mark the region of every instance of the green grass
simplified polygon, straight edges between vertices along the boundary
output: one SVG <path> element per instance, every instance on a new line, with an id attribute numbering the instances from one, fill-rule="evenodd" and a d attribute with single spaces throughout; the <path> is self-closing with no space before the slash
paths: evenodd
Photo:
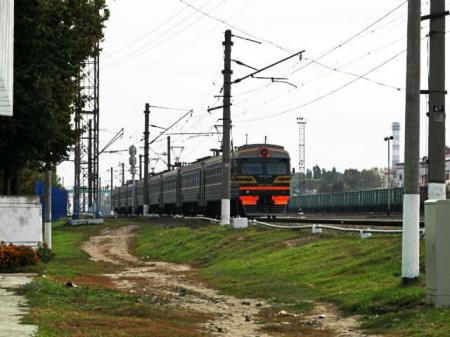
<path id="1" fill-rule="evenodd" d="M 401 264 L 401 242 L 399 236 L 377 237 L 362 240 L 353 235 L 323 235 L 321 240 L 313 240 L 308 233 L 301 234 L 288 231 L 268 231 L 252 228 L 245 230 L 233 230 L 216 226 L 197 228 L 162 228 L 158 226 L 148 226 L 142 229 L 136 244 L 136 251 L 151 260 L 157 259 L 181 263 L 189 263 L 201 268 L 201 276 L 212 286 L 232 295 L 271 299 L 274 304 L 281 303 L 304 312 L 308 307 L 303 304 L 311 300 L 335 302 L 346 314 L 361 314 L 366 316 L 364 327 L 380 331 L 387 331 L 406 336 L 450 336 L 450 310 L 435 310 L 424 305 L 424 287 L 422 275 L 418 284 L 406 287 L 401 284 L 400 276 Z M 284 241 L 301 238 L 299 246 L 289 247 Z"/>
<path id="2" fill-rule="evenodd" d="M 88 255 L 81 250 L 80 246 L 89 236 L 97 234 L 102 228 L 121 226 L 127 222 L 116 221 L 102 226 L 86 226 L 74 227 L 66 226 L 62 221 L 53 226 L 53 244 L 54 260 L 40 268 L 42 275 L 35 278 L 33 282 L 18 291 L 28 298 L 31 309 L 29 313 L 24 319 L 24 323 L 35 324 L 39 327 L 37 337 L 88 336 L 116 337 L 121 336 L 148 336 L 150 330 L 154 337 L 201 336 L 197 331 L 197 324 L 206 320 L 205 315 L 197 314 L 180 309 L 170 308 L 159 300 L 151 297 L 125 293 L 110 289 L 112 285 L 107 277 L 100 274 L 114 272 L 115 266 L 90 261 Z M 66 287 L 65 283 L 70 280 L 79 286 L 75 288 Z"/>

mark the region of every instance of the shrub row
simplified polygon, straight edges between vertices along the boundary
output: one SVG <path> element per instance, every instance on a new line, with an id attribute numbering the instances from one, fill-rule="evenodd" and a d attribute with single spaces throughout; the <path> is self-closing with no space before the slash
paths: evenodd
<path id="1" fill-rule="evenodd" d="M 2 242 L 0 245 L 0 270 L 8 270 L 20 267 L 35 265 L 40 261 L 40 253 L 31 247 L 25 246 L 17 246 L 10 244 L 8 245 Z"/>

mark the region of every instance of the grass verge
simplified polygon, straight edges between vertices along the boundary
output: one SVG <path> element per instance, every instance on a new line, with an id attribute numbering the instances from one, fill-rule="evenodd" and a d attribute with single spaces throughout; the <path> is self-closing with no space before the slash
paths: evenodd
<path id="1" fill-rule="evenodd" d="M 114 221 L 102 226 L 91 226 L 69 227 L 61 223 L 55 224 L 53 230 L 53 250 L 56 256 L 49 264 L 42 266 L 40 271 L 42 275 L 38 277 L 31 283 L 18 291 L 27 297 L 31 308 L 30 312 L 24 319 L 25 323 L 38 325 L 39 329 L 37 337 L 49 337 L 74 336 L 78 337 L 97 336 L 107 337 L 132 336 L 154 336 L 159 337 L 200 336 L 197 325 L 206 319 L 203 315 L 180 309 L 170 307 L 151 297 L 125 293 L 115 290 L 109 278 L 101 275 L 105 273 L 113 273 L 117 267 L 111 265 L 94 262 L 88 259 L 88 255 L 80 249 L 81 244 L 90 236 L 94 235 L 107 226 L 112 227 L 125 225 L 127 221 Z M 79 286 L 75 288 L 68 287 L 64 284 L 69 280 Z"/>
<path id="2" fill-rule="evenodd" d="M 391 335 L 422 337 L 450 336 L 450 311 L 433 309 L 424 305 L 424 291 L 423 276 L 418 284 L 406 287 L 400 283 L 401 244 L 399 236 L 378 236 L 363 240 L 353 235 L 342 235 L 324 234 L 320 240 L 307 233 L 299 233 L 288 231 L 269 231 L 252 228 L 245 230 L 233 230 L 217 226 L 195 227 L 172 227 L 164 223 L 164 226 L 143 226 L 136 244 L 136 251 L 150 260 L 163 260 L 180 263 L 188 263 L 201 268 L 201 275 L 210 285 L 230 294 L 243 297 L 265 298 L 292 311 L 306 312 L 312 308 L 308 301 L 328 301 L 336 303 L 346 314 L 364 314 L 363 327 L 376 332 L 387 332 Z"/>

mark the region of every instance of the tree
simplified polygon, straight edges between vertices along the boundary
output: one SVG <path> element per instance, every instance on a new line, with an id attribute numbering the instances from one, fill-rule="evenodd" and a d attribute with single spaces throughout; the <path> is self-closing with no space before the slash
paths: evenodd
<path id="1" fill-rule="evenodd" d="M 361 183 L 361 172 L 356 169 L 346 169 L 344 172 L 343 180 L 345 184 L 349 187 L 350 190 L 352 190 L 356 191 L 360 189 Z"/>
<path id="2" fill-rule="evenodd" d="M 23 0 L 15 2 L 15 24 L 14 99 L 14 114 L 12 118 L 0 117 L 0 168 L 3 178 L 3 194 L 17 193 L 19 172 L 26 167 L 35 170 L 52 169 L 67 157 L 78 136 L 71 126 L 71 122 L 76 105 L 79 89 L 79 74 L 85 60 L 95 52 L 97 44 L 103 37 L 103 28 L 109 14 L 104 0 Z"/>
<path id="3" fill-rule="evenodd" d="M 317 165 L 313 167 L 313 179 L 321 179 L 322 175 L 322 173 L 321 168 Z"/>
<path id="4" fill-rule="evenodd" d="M 381 187 L 382 177 L 382 176 L 378 168 L 373 168 L 369 170 L 362 170 L 361 175 L 361 188 L 366 189 L 370 189 L 377 188 Z"/>

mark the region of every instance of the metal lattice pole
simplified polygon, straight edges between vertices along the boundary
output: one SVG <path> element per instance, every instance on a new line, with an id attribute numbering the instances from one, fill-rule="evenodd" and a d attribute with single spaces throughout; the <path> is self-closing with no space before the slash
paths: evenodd
<path id="1" fill-rule="evenodd" d="M 306 154 L 305 149 L 306 151 L 306 136 L 305 132 L 307 122 L 304 117 L 297 117 L 297 123 L 299 126 L 299 167 L 298 165 L 299 172 L 299 194 L 302 194 L 302 189 L 301 187 L 303 178 L 303 193 L 306 193 Z"/>
<path id="2" fill-rule="evenodd" d="M 87 213 L 99 218 L 99 120 L 99 55 L 97 46 L 95 55 L 86 60 L 85 64 L 80 73 L 80 89 L 79 94 L 78 107 L 75 118 L 75 127 L 80 135 L 75 148 L 75 161 L 74 159 L 75 170 L 73 212 L 73 218 L 78 220 L 83 213 Z"/>

